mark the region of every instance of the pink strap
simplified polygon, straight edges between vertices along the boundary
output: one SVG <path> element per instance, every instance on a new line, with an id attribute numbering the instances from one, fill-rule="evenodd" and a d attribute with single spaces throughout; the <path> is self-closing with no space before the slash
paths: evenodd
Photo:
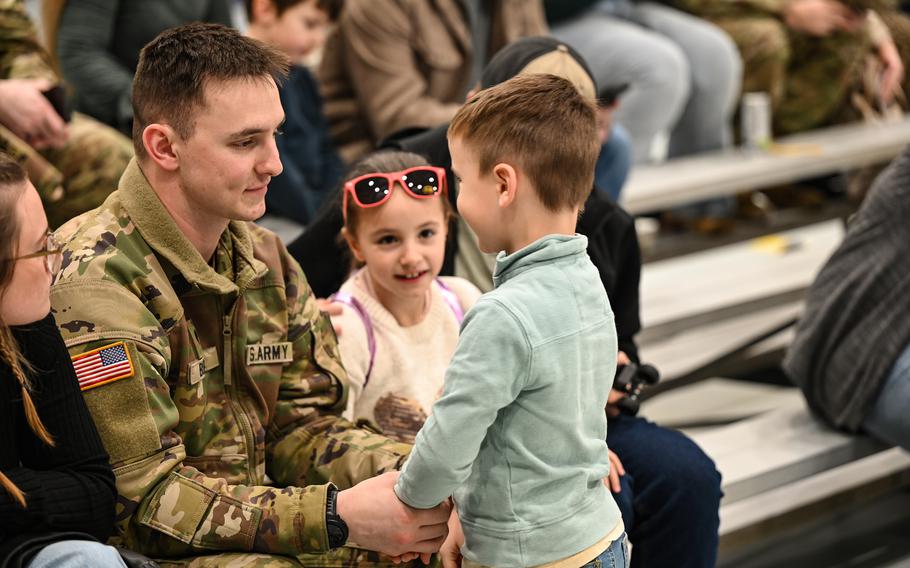
<path id="1" fill-rule="evenodd" d="M 349 306 L 358 314 L 365 328 L 367 337 L 369 354 L 370 356 L 368 368 L 364 380 L 364 388 L 369 381 L 375 358 L 376 346 L 374 333 L 370 318 L 362 304 L 355 298 L 345 291 L 340 291 L 330 297 L 330 300 L 339 302 Z"/>
<path id="2" fill-rule="evenodd" d="M 357 299 L 347 292 L 340 291 L 330 297 L 330 301 L 336 301 L 351 307 L 361 319 L 366 332 L 370 359 L 363 386 L 365 387 L 369 381 L 374 364 L 376 349 L 374 329 L 366 309 Z M 443 299 L 452 311 L 459 325 L 461 324 L 464 318 L 464 313 L 456 294 L 438 277 L 435 281 L 439 287 Z"/>

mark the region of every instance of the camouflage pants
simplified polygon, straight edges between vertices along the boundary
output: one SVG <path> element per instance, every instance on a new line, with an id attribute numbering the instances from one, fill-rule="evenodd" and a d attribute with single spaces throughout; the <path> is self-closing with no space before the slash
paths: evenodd
<path id="1" fill-rule="evenodd" d="M 377 553 L 347 548 L 343 548 L 321 555 L 311 554 L 301 555 L 296 558 L 282 556 L 250 553 L 218 554 L 179 560 L 158 560 L 159 565 L 163 568 L 304 568 L 350 568 L 361 567 L 365 568 L 420 567 L 424 566 L 419 560 L 409 564 L 395 564 L 388 560 L 381 560 Z M 435 556 L 430 566 L 440 566 Z"/>
<path id="2" fill-rule="evenodd" d="M 133 154 L 131 141 L 117 131 L 86 116 L 76 113 L 69 125 L 69 140 L 61 150 L 36 151 L 5 128 L 0 127 L 0 150 L 7 152 L 23 164 L 42 198 L 51 228 L 56 228 L 69 219 L 101 204 L 108 195 L 116 189 L 120 176 Z"/>
<path id="3" fill-rule="evenodd" d="M 712 21 L 726 31 L 737 45 L 742 56 L 744 69 L 742 92 L 761 91 L 768 92 L 772 100 L 774 133 L 778 135 L 808 130 L 835 122 L 847 104 L 852 87 L 858 79 L 864 58 L 870 47 L 862 34 L 838 33 L 823 39 L 790 32 L 782 22 L 775 18 L 760 16 L 712 19 Z"/>

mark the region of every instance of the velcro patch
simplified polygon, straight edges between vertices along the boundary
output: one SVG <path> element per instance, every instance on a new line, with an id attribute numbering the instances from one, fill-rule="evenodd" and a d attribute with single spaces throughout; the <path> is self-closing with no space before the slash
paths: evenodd
<path id="1" fill-rule="evenodd" d="M 290 363 L 293 359 L 293 345 L 289 342 L 279 342 L 281 343 L 261 344 L 251 344 L 246 347 L 246 365 L 282 363 Z"/>
<path id="2" fill-rule="evenodd" d="M 133 363 L 125 343 L 120 341 L 71 357 L 79 385 L 80 390 L 84 391 L 122 379 L 132 377 L 135 373 Z"/>

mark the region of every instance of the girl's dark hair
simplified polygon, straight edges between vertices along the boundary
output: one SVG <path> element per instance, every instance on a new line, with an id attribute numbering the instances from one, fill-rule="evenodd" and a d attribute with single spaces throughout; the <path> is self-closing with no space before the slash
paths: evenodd
<path id="1" fill-rule="evenodd" d="M 431 165 L 425 158 L 415 153 L 400 151 L 381 151 L 369 155 L 354 164 L 348 171 L 342 182 L 340 195 L 342 200 L 339 206 L 343 207 L 344 182 L 369 173 L 387 173 L 399 171 L 414 167 Z M 361 209 L 352 200 L 348 198 L 344 227 L 351 235 L 355 234 Z M 445 195 L 438 195 L 443 202 L 445 222 L 449 221 L 453 215 L 452 207 Z"/>
<path id="2" fill-rule="evenodd" d="M 0 298 L 1 300 L 12 278 L 17 256 L 20 227 L 17 204 L 22 194 L 27 177 L 23 168 L 9 156 L 0 151 Z M 0 361 L 6 364 L 11 370 L 20 387 L 25 416 L 31 429 L 44 443 L 53 446 L 54 440 L 41 421 L 29 392 L 30 386 L 26 372 L 29 368 L 9 327 L 0 317 Z M 25 495 L 10 479 L 0 472 L 0 486 L 25 509 L 26 506 Z"/>

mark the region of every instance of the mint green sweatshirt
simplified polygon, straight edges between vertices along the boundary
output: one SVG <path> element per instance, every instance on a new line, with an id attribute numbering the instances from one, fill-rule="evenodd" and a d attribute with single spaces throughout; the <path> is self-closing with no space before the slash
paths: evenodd
<path id="1" fill-rule="evenodd" d="M 447 372 L 442 397 L 436 402 L 394 489 L 403 502 L 417 508 L 431 508 L 453 494 L 467 541 L 461 552 L 468 559 L 486 566 L 531 566 L 572 556 L 604 538 L 620 521 L 620 511 L 601 481 L 609 472 L 605 407 L 616 366 L 617 340 L 612 311 L 597 271 L 586 254 L 586 237 L 549 235 L 510 255 L 500 253 L 494 274 L 494 290 L 482 296 L 465 317 L 456 351 Z"/>

